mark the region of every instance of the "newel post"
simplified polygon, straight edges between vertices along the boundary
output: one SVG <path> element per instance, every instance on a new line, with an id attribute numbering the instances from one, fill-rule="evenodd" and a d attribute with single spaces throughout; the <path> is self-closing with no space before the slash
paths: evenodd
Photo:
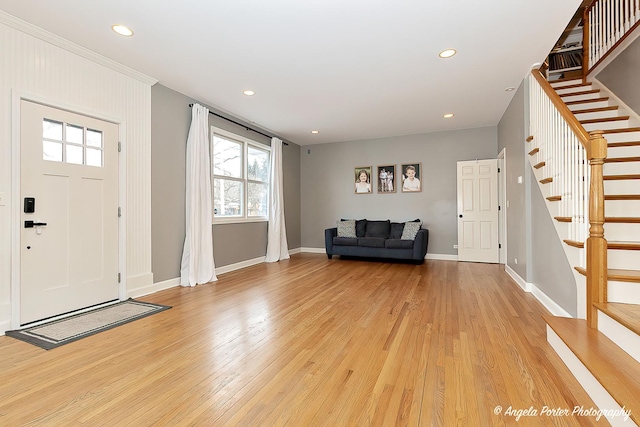
<path id="1" fill-rule="evenodd" d="M 589 217 L 590 223 L 589 236 L 586 243 L 587 257 L 587 322 L 591 328 L 597 328 L 597 310 L 593 304 L 606 302 L 607 294 L 607 242 L 604 236 L 604 229 L 603 225 L 605 221 L 603 171 L 603 166 L 607 153 L 607 142 L 601 130 L 590 132 L 587 153 L 591 172 L 589 196 Z"/>

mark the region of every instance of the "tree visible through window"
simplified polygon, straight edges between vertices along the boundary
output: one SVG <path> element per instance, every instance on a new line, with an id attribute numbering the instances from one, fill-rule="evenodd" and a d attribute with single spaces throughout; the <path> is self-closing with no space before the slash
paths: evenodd
<path id="1" fill-rule="evenodd" d="M 270 153 L 269 149 L 247 139 L 216 128 L 212 128 L 212 155 L 214 220 L 219 219 L 243 219 L 268 218 L 268 206 Z"/>

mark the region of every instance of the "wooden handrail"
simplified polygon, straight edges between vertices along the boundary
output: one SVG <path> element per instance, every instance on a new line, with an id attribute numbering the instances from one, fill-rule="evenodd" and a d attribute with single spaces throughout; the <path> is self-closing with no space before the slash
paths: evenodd
<path id="1" fill-rule="evenodd" d="M 549 98 L 564 119 L 579 139 L 584 148 L 588 150 L 589 142 L 589 134 L 580 123 L 559 96 L 539 70 L 533 69 L 531 72 L 533 76 L 538 82 L 543 90 Z"/>

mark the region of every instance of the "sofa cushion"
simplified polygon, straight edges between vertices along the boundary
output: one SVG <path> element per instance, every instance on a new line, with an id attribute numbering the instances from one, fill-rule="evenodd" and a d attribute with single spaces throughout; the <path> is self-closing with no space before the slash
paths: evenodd
<path id="1" fill-rule="evenodd" d="M 401 238 L 404 227 L 404 223 L 400 223 L 392 222 L 390 224 L 390 232 L 389 239 L 399 239 Z"/>
<path id="2" fill-rule="evenodd" d="M 366 219 L 362 219 L 360 220 L 356 220 L 355 224 L 356 232 L 356 236 L 359 237 L 365 237 L 366 227 L 367 221 Z M 341 221 L 346 221 L 349 219 L 341 219 Z"/>
<path id="3" fill-rule="evenodd" d="M 413 247 L 414 241 L 412 240 L 390 239 L 385 240 L 385 247 L 389 249 L 412 249 Z"/>
<path id="4" fill-rule="evenodd" d="M 345 246 L 357 246 L 358 244 L 358 239 L 356 238 L 342 237 L 334 237 L 332 240 L 334 245 Z"/>
<path id="5" fill-rule="evenodd" d="M 403 240 L 415 240 L 415 238 L 422 224 L 419 222 L 407 222 L 405 224 L 401 238 Z"/>
<path id="6" fill-rule="evenodd" d="M 383 248 L 385 247 L 385 238 L 373 237 L 364 237 L 356 239 L 358 240 L 358 246 L 368 247 Z"/>
<path id="7" fill-rule="evenodd" d="M 342 220 L 337 222 L 337 237 L 343 237 L 356 238 L 355 220 Z"/>
<path id="8" fill-rule="evenodd" d="M 366 230 L 365 237 L 374 237 L 381 238 L 385 239 L 389 237 L 390 233 L 390 220 L 385 220 L 383 221 L 367 221 L 366 226 Z"/>

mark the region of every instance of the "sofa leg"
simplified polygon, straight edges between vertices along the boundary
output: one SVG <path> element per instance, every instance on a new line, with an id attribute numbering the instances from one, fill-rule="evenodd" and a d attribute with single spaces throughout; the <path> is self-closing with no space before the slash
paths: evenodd
<path id="1" fill-rule="evenodd" d="M 327 254 L 328 259 L 332 259 L 332 254 Z"/>

